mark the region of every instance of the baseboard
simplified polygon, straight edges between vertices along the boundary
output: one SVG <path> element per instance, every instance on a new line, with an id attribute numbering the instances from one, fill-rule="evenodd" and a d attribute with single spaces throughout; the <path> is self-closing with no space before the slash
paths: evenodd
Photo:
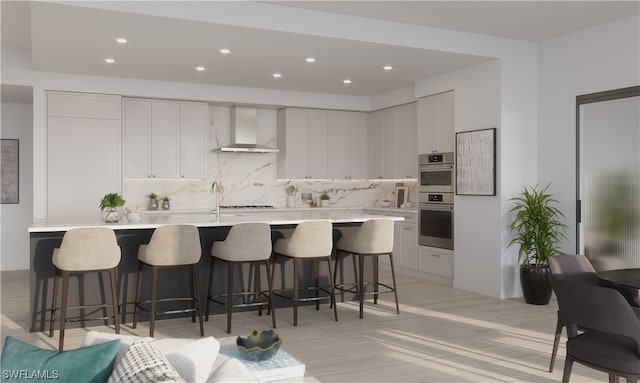
<path id="1" fill-rule="evenodd" d="M 28 280 L 29 276 L 30 270 L 26 269 L 27 270 L 14 270 L 0 271 L 0 280 L 14 281 L 17 280 Z"/>

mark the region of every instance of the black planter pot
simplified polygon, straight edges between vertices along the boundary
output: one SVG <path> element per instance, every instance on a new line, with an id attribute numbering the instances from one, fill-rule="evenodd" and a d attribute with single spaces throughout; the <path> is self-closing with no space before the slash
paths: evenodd
<path id="1" fill-rule="evenodd" d="M 541 305 L 547 305 L 550 300 L 552 292 L 550 269 L 548 265 L 537 267 L 533 265 L 520 265 L 520 281 L 525 301 L 530 304 Z"/>

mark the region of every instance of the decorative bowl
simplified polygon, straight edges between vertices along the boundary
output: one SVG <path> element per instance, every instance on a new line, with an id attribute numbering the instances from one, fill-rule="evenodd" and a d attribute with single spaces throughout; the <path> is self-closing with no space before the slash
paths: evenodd
<path id="1" fill-rule="evenodd" d="M 266 330 L 255 330 L 247 336 L 239 336 L 236 341 L 237 347 L 240 353 L 245 359 L 253 361 L 263 361 L 269 359 L 275 355 L 279 350 L 282 342 L 277 333 L 275 333 L 271 328 Z"/>
<path id="2" fill-rule="evenodd" d="M 142 213 L 140 212 L 130 212 L 126 213 L 127 220 L 133 221 L 142 219 Z"/>
<path id="3" fill-rule="evenodd" d="M 381 203 L 381 207 L 390 207 L 391 205 L 391 201 L 385 200 L 384 199 Z"/>

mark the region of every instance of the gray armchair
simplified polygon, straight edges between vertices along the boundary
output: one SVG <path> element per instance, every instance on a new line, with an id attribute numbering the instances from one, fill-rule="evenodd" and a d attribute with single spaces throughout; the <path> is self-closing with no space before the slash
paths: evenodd
<path id="1" fill-rule="evenodd" d="M 578 362 L 589 367 L 603 371 L 609 374 L 609 381 L 614 382 L 619 377 L 625 377 L 627 382 L 637 382 L 640 375 L 640 321 L 627 301 L 617 290 L 578 281 L 574 279 L 557 278 L 554 282 L 554 288 L 558 299 L 560 320 L 567 325 L 569 337 L 563 377 L 563 383 L 568 383 L 573 363 Z M 575 330 L 577 326 L 589 328 L 589 330 L 578 335 Z"/>

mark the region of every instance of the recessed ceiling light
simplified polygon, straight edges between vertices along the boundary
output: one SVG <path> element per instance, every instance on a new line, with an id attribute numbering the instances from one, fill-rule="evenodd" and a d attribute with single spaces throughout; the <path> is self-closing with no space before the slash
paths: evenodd
<path id="1" fill-rule="evenodd" d="M 387 65 L 382 68 L 386 71 L 390 71 L 394 68 L 390 65 Z"/>
<path id="2" fill-rule="evenodd" d="M 312 63 L 316 62 L 316 59 L 313 57 L 309 57 L 304 60 L 308 63 Z"/>
<path id="3" fill-rule="evenodd" d="M 126 38 L 122 37 L 118 38 L 117 37 L 115 41 L 120 44 L 125 44 L 129 41 Z"/>
<path id="4" fill-rule="evenodd" d="M 220 49 L 219 52 L 222 54 L 229 54 L 230 52 L 230 50 L 226 48 L 222 48 L 224 49 Z"/>
<path id="5" fill-rule="evenodd" d="M 105 63 L 111 64 L 115 63 L 115 59 L 111 58 L 107 58 L 103 61 L 105 61 Z"/>
<path id="6" fill-rule="evenodd" d="M 196 68 L 196 70 L 202 72 L 200 71 L 204 71 L 207 69 L 203 66 L 196 66 L 195 70 Z"/>
<path id="7" fill-rule="evenodd" d="M 346 79 L 342 81 L 344 82 L 342 83 L 347 84 L 351 84 L 352 82 L 350 79 Z"/>
<path id="8" fill-rule="evenodd" d="M 273 73 L 272 76 L 274 78 L 281 78 L 282 76 L 282 74 L 280 73 Z"/>

